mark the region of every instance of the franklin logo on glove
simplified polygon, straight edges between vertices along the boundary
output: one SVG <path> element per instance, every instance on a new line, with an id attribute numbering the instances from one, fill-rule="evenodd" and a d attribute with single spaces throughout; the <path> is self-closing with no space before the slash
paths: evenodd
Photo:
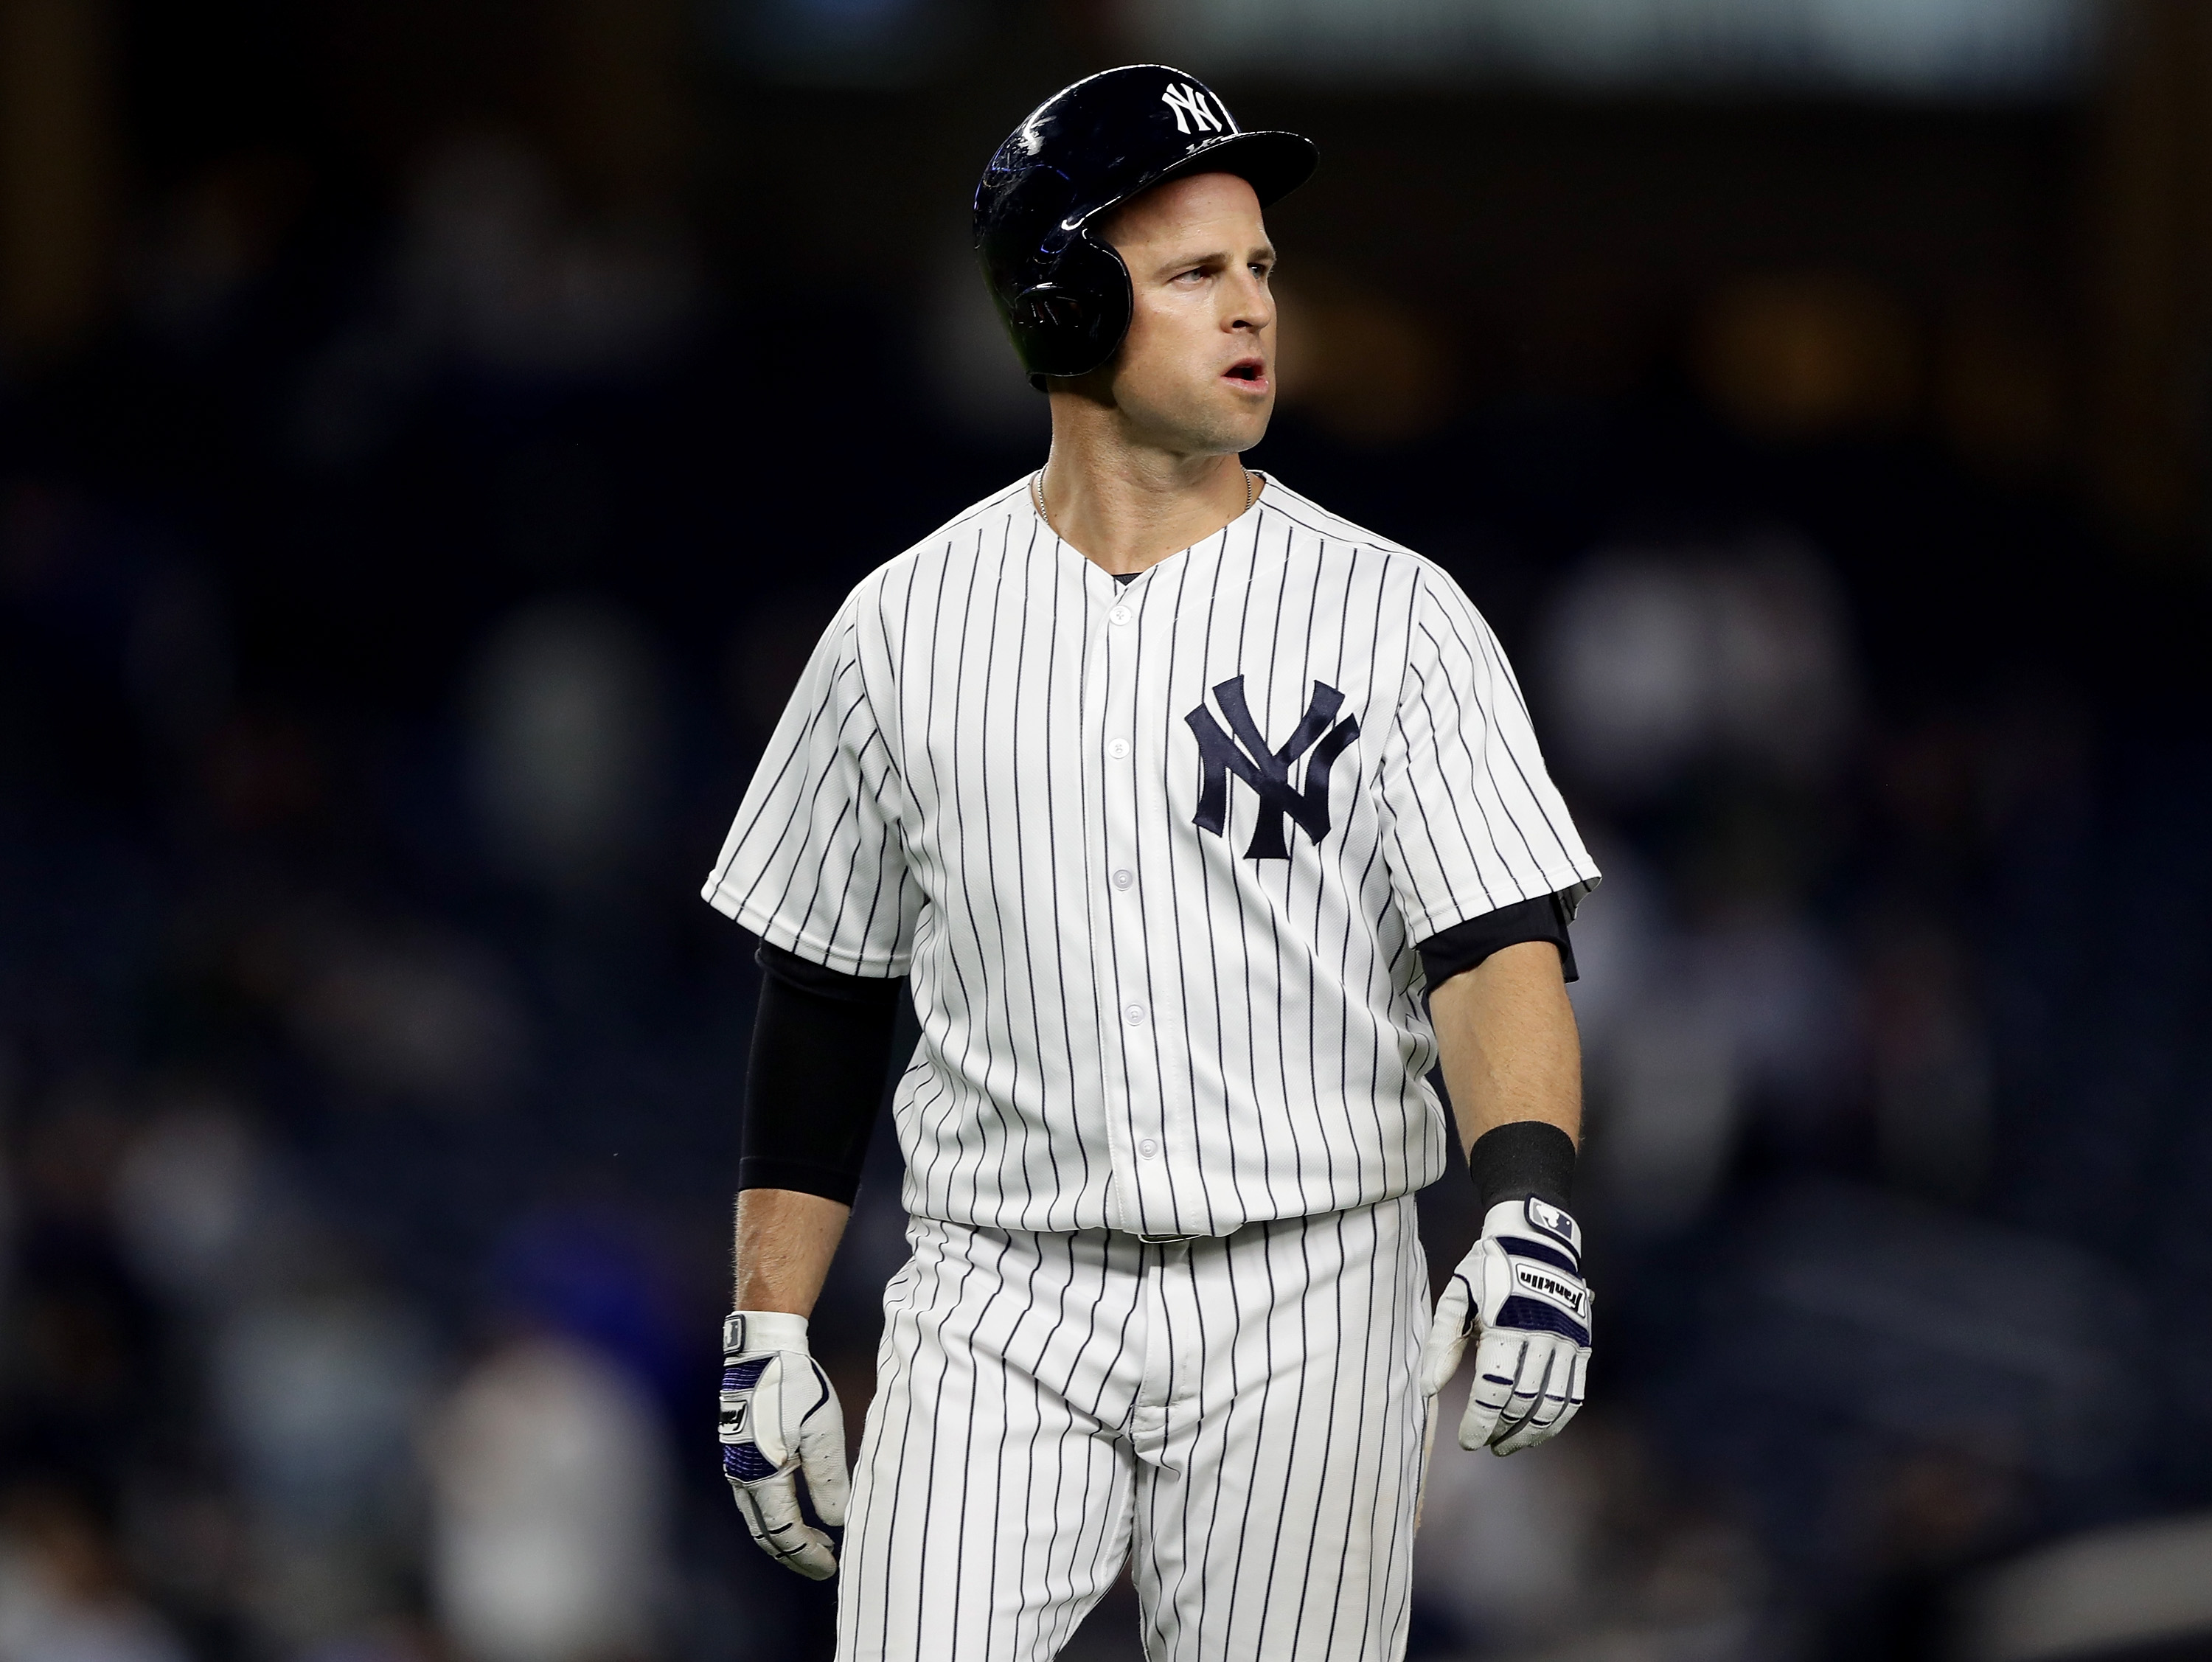
<path id="1" fill-rule="evenodd" d="M 1568 1282 L 1554 1274 L 1516 1259 L 1512 1265 L 1516 1282 L 1522 1289 L 1553 1300 L 1586 1325 L 1588 1321 L 1589 1289 L 1578 1282 Z"/>

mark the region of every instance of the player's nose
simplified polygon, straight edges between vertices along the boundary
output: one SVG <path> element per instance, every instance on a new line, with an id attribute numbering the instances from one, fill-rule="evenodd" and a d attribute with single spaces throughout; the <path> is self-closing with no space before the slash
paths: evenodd
<path id="1" fill-rule="evenodd" d="M 1247 268 L 1242 272 L 1242 280 L 1234 286 L 1229 327 L 1233 330 L 1259 331 L 1272 326 L 1275 320 L 1275 303 L 1264 279 Z"/>

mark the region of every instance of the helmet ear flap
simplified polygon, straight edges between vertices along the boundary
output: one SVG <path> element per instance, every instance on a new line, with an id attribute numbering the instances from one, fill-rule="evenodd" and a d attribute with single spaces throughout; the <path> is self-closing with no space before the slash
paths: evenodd
<path id="1" fill-rule="evenodd" d="M 1081 297 L 1063 289 L 1054 283 L 1043 283 L 1030 289 L 1018 298 L 1013 309 L 1017 326 L 1042 334 L 1074 332 L 1082 330 L 1086 308 Z"/>
<path id="2" fill-rule="evenodd" d="M 1109 247 L 1092 240 L 1087 230 L 1073 238 L 1054 265 L 1049 280 L 1024 291 L 1008 306 L 1009 320 L 1025 368 L 1035 376 L 1068 377 L 1085 374 L 1109 360 L 1127 332 L 1133 301 L 1130 279 L 1120 257 Z"/>

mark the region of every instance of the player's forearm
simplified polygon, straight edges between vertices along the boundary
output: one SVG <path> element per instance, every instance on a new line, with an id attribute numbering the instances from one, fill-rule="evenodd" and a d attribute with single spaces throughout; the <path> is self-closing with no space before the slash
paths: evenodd
<path id="1" fill-rule="evenodd" d="M 746 1311 L 771 1311 L 810 1316 L 850 1215 L 849 1206 L 811 1193 L 769 1188 L 750 1188 L 738 1194 L 736 1215 L 734 1309 Z"/>
<path id="2" fill-rule="evenodd" d="M 1463 1150 L 1495 1126 L 1532 1120 L 1554 1124 L 1578 1140 L 1581 1117 L 1581 1075 L 1578 1032 L 1563 981 L 1558 949 L 1547 941 L 1529 941 L 1504 948 L 1433 989 L 1431 1012 Z"/>

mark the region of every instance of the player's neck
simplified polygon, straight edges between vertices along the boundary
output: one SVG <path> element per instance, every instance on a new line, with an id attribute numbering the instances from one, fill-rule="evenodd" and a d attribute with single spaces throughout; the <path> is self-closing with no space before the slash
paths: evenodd
<path id="1" fill-rule="evenodd" d="M 1056 407 L 1053 445 L 1042 481 L 1045 512 L 1051 527 L 1062 540 L 1111 574 L 1138 573 L 1213 534 L 1248 509 L 1257 481 L 1249 481 L 1237 455 L 1218 454 L 1178 454 L 1168 450 L 1129 443 L 1102 424 L 1063 422 Z"/>

